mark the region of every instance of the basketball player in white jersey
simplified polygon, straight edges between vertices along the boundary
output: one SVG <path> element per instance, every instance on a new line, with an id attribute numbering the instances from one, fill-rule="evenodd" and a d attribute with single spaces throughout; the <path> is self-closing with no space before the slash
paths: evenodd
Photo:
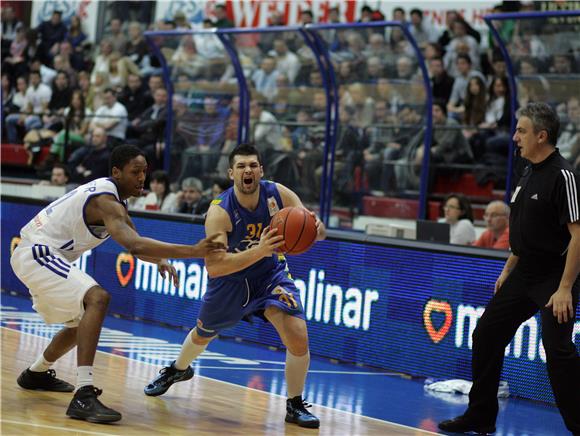
<path id="1" fill-rule="evenodd" d="M 167 262 L 166 258 L 202 258 L 213 251 L 225 248 L 222 243 L 214 242 L 215 234 L 193 246 L 171 244 L 140 236 L 128 215 L 126 205 L 126 198 L 141 195 L 146 177 L 147 163 L 143 153 L 135 146 L 122 145 L 113 150 L 110 163 L 111 177 L 98 179 L 77 188 L 49 205 L 35 216 L 21 231 L 21 241 L 11 257 L 11 265 L 16 275 L 29 289 L 32 296 L 34 309 L 49 323 L 64 323 L 65 327 L 56 334 L 49 345 L 33 364 L 18 377 L 18 384 L 25 389 L 66 392 L 73 392 L 74 386 L 57 378 L 51 367 L 55 361 L 76 346 L 78 367 L 76 391 L 66 413 L 70 417 L 98 423 L 114 422 L 121 419 L 121 414 L 103 405 L 97 398 L 103 391 L 93 386 L 93 363 L 103 321 L 106 314 L 110 296 L 95 280 L 71 264 L 84 252 L 97 246 L 111 237 L 133 255 L 145 261 L 157 263 L 160 273 L 164 276 L 168 273 L 177 287 L 178 276 L 174 268 Z"/>

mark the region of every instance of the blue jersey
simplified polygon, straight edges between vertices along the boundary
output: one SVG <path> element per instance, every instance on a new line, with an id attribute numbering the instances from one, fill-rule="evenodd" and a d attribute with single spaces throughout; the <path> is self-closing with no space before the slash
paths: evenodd
<path id="1" fill-rule="evenodd" d="M 284 207 L 277 188 L 274 182 L 261 180 L 259 189 L 260 195 L 257 208 L 252 212 L 240 205 L 235 195 L 233 186 L 225 191 L 211 203 L 222 207 L 228 214 L 232 224 L 232 230 L 228 235 L 228 252 L 241 252 L 258 245 L 263 229 L 269 225 L 273 215 Z M 275 255 L 263 259 L 243 270 L 221 277 L 209 280 L 241 280 L 255 278 L 269 272 L 273 272 L 285 267 L 285 258 L 281 255 Z"/>

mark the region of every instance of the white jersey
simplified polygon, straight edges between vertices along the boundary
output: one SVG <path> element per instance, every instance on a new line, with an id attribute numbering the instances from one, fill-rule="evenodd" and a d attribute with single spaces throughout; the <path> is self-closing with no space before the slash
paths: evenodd
<path id="1" fill-rule="evenodd" d="M 89 225 L 85 220 L 85 208 L 91 198 L 100 195 L 111 195 L 126 207 L 126 202 L 121 201 L 116 184 L 111 178 L 100 178 L 80 186 L 50 204 L 41 211 L 28 223 L 21 230 L 21 238 L 33 244 L 42 244 L 56 250 L 71 262 L 80 257 L 82 253 L 101 244 L 110 237 L 104 226 Z"/>

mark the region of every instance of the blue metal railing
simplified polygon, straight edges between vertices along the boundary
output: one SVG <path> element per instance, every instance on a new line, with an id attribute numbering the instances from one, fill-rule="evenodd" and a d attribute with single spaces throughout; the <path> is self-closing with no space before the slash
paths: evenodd
<path id="1" fill-rule="evenodd" d="M 164 80 L 167 86 L 169 97 L 168 109 L 170 113 L 173 91 L 169 70 L 166 60 L 154 40 L 155 37 L 176 37 L 197 34 L 218 36 L 231 60 L 239 86 L 240 97 L 238 129 L 238 143 L 247 141 L 249 136 L 249 106 L 250 94 L 236 49 L 231 40 L 231 35 L 242 34 L 296 32 L 300 34 L 314 55 L 322 77 L 327 99 L 325 135 L 323 158 L 320 203 L 320 217 L 328 225 L 332 203 L 332 190 L 334 166 L 334 157 L 339 125 L 339 101 L 337 80 L 328 50 L 319 33 L 324 30 L 335 30 L 400 27 L 416 53 L 418 63 L 422 73 L 426 96 L 425 108 L 426 130 L 424 141 L 425 152 L 423 162 L 419 200 L 419 218 L 425 218 L 428 192 L 429 161 L 432 132 L 432 116 L 431 112 L 432 98 L 431 86 L 424 59 L 415 40 L 404 25 L 398 21 L 383 21 L 385 22 L 325 24 L 302 26 L 273 26 L 259 29 L 247 28 L 211 29 L 164 31 L 149 31 L 144 33 L 148 42 L 153 48 L 155 55 L 160 58 Z M 169 168 L 171 136 L 172 125 L 168 116 L 165 137 L 167 146 L 165 152 L 165 170 Z"/>
<path id="2" fill-rule="evenodd" d="M 521 12 L 509 13 L 491 14 L 483 17 L 491 32 L 493 37 L 497 44 L 506 63 L 507 73 L 507 77 L 510 87 L 510 101 L 512 110 L 510 128 L 511 133 L 515 132 L 516 124 L 516 110 L 518 102 L 517 93 L 516 72 L 510 55 L 506 43 L 502 38 L 497 28 L 493 25 L 493 21 L 519 20 L 528 19 L 543 19 L 557 17 L 565 17 L 580 16 L 580 10 L 572 11 L 548 11 L 520 13 Z M 513 170 L 514 148 L 513 138 L 510 134 L 508 153 L 508 163 L 506 181 L 506 191 L 504 201 L 509 204 L 511 193 Z"/>

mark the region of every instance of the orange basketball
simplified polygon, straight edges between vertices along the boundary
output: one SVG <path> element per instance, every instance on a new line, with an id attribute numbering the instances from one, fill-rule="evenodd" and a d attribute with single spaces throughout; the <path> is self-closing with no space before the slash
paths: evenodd
<path id="1" fill-rule="evenodd" d="M 281 252 L 288 254 L 301 254 L 308 250 L 314 243 L 317 235 L 316 222 L 315 218 L 306 209 L 298 207 L 286 207 L 275 214 L 272 218 L 270 225 L 271 229 L 277 228 L 277 235 L 283 235 L 285 243 L 280 249 Z"/>

